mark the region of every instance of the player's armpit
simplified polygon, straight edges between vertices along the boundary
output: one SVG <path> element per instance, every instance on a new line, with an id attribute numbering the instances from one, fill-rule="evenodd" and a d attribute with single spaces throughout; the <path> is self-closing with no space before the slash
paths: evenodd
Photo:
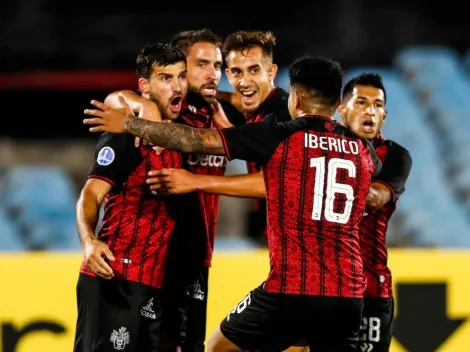
<path id="1" fill-rule="evenodd" d="M 367 198 L 367 211 L 374 212 L 380 209 L 392 199 L 393 195 L 391 187 L 384 183 L 375 181 L 371 183 L 371 184 Z"/>

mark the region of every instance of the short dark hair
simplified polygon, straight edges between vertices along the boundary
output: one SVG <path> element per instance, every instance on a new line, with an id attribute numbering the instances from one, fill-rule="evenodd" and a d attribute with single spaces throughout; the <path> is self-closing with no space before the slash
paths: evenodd
<path id="1" fill-rule="evenodd" d="M 210 29 L 205 28 L 200 30 L 192 30 L 184 31 L 180 32 L 173 37 L 170 43 L 175 46 L 179 49 L 186 55 L 188 54 L 189 48 L 195 44 L 200 42 L 204 42 L 213 44 L 220 49 L 222 49 L 222 38 L 211 31 Z"/>
<path id="2" fill-rule="evenodd" d="M 185 61 L 185 57 L 183 53 L 177 48 L 169 44 L 163 43 L 157 43 L 155 44 L 147 45 L 141 49 L 137 57 L 136 63 L 137 69 L 136 67 L 137 73 L 139 78 L 144 78 L 148 79 L 151 75 L 153 70 L 153 65 L 162 66 L 167 66 L 181 61 Z"/>
<path id="3" fill-rule="evenodd" d="M 238 31 L 228 35 L 225 40 L 223 44 L 223 53 L 225 57 L 232 51 L 242 51 L 253 47 L 258 46 L 262 49 L 263 55 L 272 59 L 273 57 L 273 49 L 276 44 L 276 38 L 272 32 L 268 31 Z"/>
<path id="4" fill-rule="evenodd" d="M 345 85 L 343 89 L 342 96 L 342 100 L 347 100 L 351 96 L 354 89 L 357 85 L 370 86 L 382 90 L 384 94 L 384 102 L 386 102 L 386 92 L 381 75 L 377 73 L 366 72 L 359 75 L 349 80 Z"/>
<path id="5" fill-rule="evenodd" d="M 294 87 L 299 86 L 306 90 L 313 97 L 320 103 L 332 107 L 336 107 L 340 100 L 343 75 L 343 71 L 341 65 L 337 62 L 325 57 L 308 57 L 308 56 L 296 60 L 290 66 L 289 71 L 290 85 Z"/>

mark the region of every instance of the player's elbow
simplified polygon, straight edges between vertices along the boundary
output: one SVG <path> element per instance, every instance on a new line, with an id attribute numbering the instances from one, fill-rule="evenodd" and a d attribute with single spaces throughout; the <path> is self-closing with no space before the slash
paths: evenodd
<path id="1" fill-rule="evenodd" d="M 136 110 L 141 103 L 143 98 L 139 95 L 133 91 L 127 90 L 121 90 L 110 93 L 105 99 L 103 103 L 113 108 L 121 108 L 121 104 L 119 100 L 119 95 L 122 94 L 127 102 L 133 110 Z"/>
<path id="2" fill-rule="evenodd" d="M 265 188 L 257 188 L 259 189 L 255 189 L 254 197 L 259 198 L 266 198 L 266 192 Z"/>
<path id="3" fill-rule="evenodd" d="M 380 209 L 381 207 L 381 206 L 377 201 L 373 201 L 369 202 L 368 200 L 367 204 L 366 209 L 367 207 L 368 212 L 373 213 Z"/>
<path id="4" fill-rule="evenodd" d="M 114 108 L 118 107 L 119 102 L 118 99 L 118 94 L 123 92 L 121 91 L 116 91 L 107 95 L 107 96 L 104 101 L 104 104 Z"/>
<path id="5" fill-rule="evenodd" d="M 381 208 L 382 207 L 382 203 L 380 198 L 378 194 L 371 189 L 368 194 L 367 199 L 367 204 L 366 206 L 368 211 L 370 212 L 374 212 Z"/>

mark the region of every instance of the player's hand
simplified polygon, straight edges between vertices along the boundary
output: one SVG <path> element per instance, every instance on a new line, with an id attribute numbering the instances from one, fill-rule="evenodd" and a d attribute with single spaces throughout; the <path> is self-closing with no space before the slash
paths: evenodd
<path id="1" fill-rule="evenodd" d="M 228 119 L 220 103 L 216 100 L 211 104 L 212 112 L 212 119 L 215 124 L 217 128 L 224 128 L 233 127 L 233 126 Z"/>
<path id="2" fill-rule="evenodd" d="M 148 172 L 148 177 L 146 181 L 149 186 L 152 193 L 160 195 L 163 194 L 183 194 L 195 191 L 196 189 L 197 175 L 191 173 L 183 169 L 165 169 L 161 170 Z"/>
<path id="3" fill-rule="evenodd" d="M 119 98 L 120 104 L 126 108 L 114 109 L 103 103 L 95 100 L 91 100 L 91 104 L 99 109 L 86 109 L 84 113 L 90 116 L 94 116 L 94 118 L 88 118 L 83 120 L 83 123 L 87 125 L 96 125 L 90 128 L 90 132 L 101 132 L 122 133 L 126 133 L 127 131 L 125 127 L 125 121 L 131 119 L 133 115 L 133 113 L 129 115 L 128 112 L 130 109 L 122 94 Z"/>
<path id="4" fill-rule="evenodd" d="M 104 279 L 111 279 L 114 275 L 113 271 L 109 265 L 104 259 L 105 258 L 113 262 L 115 259 L 111 251 L 107 245 L 103 242 L 96 239 L 91 239 L 84 244 L 84 256 L 87 263 L 88 268 L 95 274 L 100 277 Z"/>

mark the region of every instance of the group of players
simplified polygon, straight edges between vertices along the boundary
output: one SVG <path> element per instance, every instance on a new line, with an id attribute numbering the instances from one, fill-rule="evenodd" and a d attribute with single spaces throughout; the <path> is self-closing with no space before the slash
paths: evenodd
<path id="1" fill-rule="evenodd" d="M 137 57 L 138 92 L 126 90 L 111 93 L 103 103 L 91 101 L 96 108 L 84 110 L 92 132 L 102 132 L 89 178 L 82 190 L 77 206 L 77 225 L 85 255 L 77 286 L 78 316 L 74 351 L 204 351 L 208 281 L 220 195 L 266 199 L 266 231 L 271 268 L 267 279 L 251 292 L 229 313 L 209 339 L 208 351 L 302 351 L 388 351 L 392 335 L 393 307 L 391 275 L 387 265 L 385 238 L 388 222 L 404 189 L 411 167 L 411 159 L 407 150 L 394 142 L 384 139 L 381 128 L 386 118 L 386 90 L 378 73 L 364 73 L 348 81 L 342 90 L 343 74 L 339 63 L 323 57 L 307 57 L 296 60 L 289 68 L 290 88 L 289 94 L 274 85 L 277 67 L 273 60 L 275 37 L 271 32 L 235 32 L 222 40 L 208 29 L 178 33 L 169 44 L 160 43 L 144 47 Z M 248 175 L 224 176 L 227 159 L 247 160 Z M 233 93 L 217 91 L 224 59 Z M 94 236 L 102 202 L 106 208 L 99 234 Z M 337 110 L 343 120 L 339 123 L 333 119 Z"/>

